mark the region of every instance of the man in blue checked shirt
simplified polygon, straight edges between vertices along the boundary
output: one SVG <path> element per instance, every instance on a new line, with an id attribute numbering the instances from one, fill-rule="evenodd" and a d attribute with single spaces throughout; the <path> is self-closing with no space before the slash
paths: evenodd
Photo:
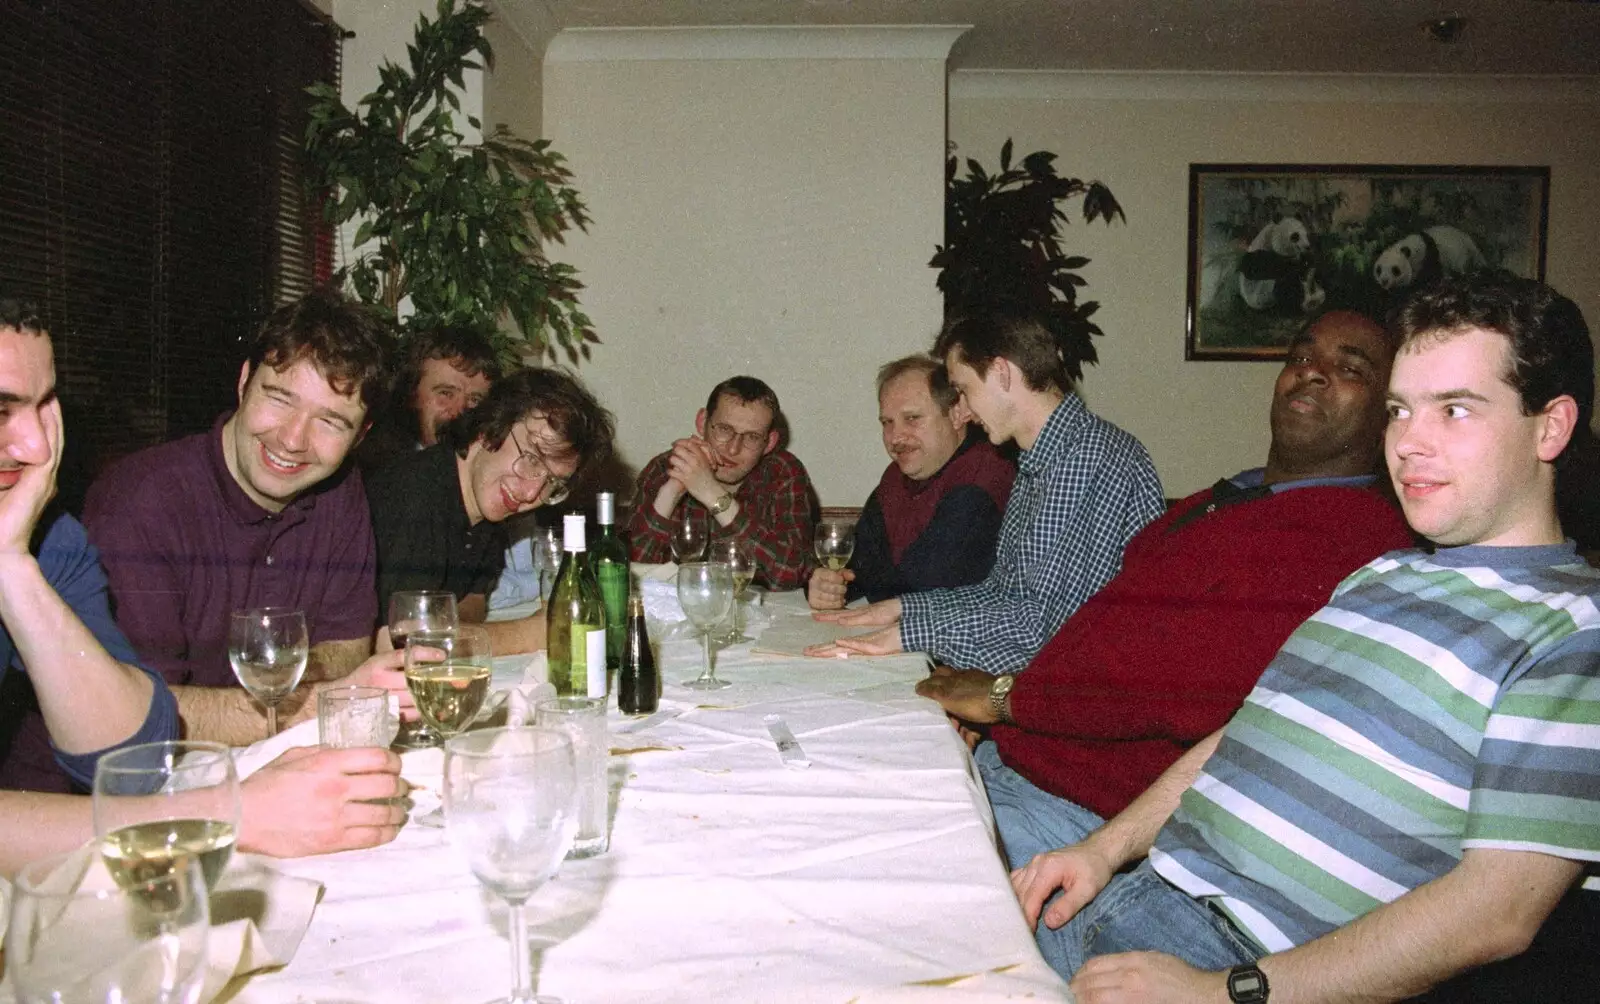
<path id="1" fill-rule="evenodd" d="M 1074 392 L 1054 336 L 1038 321 L 1001 315 L 978 315 L 950 322 L 937 338 L 932 355 L 945 360 L 952 383 L 995 445 L 1014 439 L 1021 450 L 1016 478 L 1001 526 L 994 565 L 986 580 L 970 586 L 914 592 L 854 610 L 818 612 L 816 618 L 878 630 L 806 650 L 813 656 L 879 655 L 921 650 L 941 662 L 1003 673 L 1022 669 L 1078 606 L 1118 572 L 1127 540 L 1164 511 L 1161 486 L 1147 452 L 1135 438 L 1091 413 Z"/>

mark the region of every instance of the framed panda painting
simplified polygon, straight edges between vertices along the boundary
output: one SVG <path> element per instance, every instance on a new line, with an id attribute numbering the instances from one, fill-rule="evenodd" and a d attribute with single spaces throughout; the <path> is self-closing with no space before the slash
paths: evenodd
<path id="1" fill-rule="evenodd" d="M 1282 360 L 1290 340 L 1309 318 L 1330 308 L 1354 309 L 1380 320 L 1408 292 L 1445 276 L 1495 268 L 1543 280 L 1549 184 L 1549 167 L 1191 164 L 1189 178 L 1189 228 L 1186 360 Z"/>

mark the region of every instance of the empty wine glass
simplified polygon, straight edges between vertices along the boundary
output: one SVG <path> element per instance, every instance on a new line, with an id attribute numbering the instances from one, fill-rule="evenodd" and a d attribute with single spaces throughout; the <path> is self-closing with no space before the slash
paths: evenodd
<path id="1" fill-rule="evenodd" d="M 841 571 L 846 567 L 853 553 L 854 547 L 855 523 L 849 521 L 825 520 L 818 523 L 814 538 L 814 550 L 817 558 L 824 568 L 834 571 Z"/>
<path id="2" fill-rule="evenodd" d="M 704 515 L 685 504 L 683 514 L 675 526 L 671 543 L 672 551 L 678 564 L 690 561 L 698 561 L 703 557 L 708 539 L 708 529 Z"/>
<path id="3" fill-rule="evenodd" d="M 562 1004 L 558 998 L 532 995 L 526 900 L 556 873 L 572 842 L 577 824 L 577 789 L 574 752 L 569 737 L 555 729 L 518 727 L 481 730 L 452 738 L 445 744 L 443 803 L 448 836 L 480 882 L 508 903 L 513 985 L 512 994 L 494 1004 Z"/>
<path id="4" fill-rule="evenodd" d="M 684 684 L 690 689 L 701 690 L 721 689 L 730 686 L 728 682 L 716 679 L 712 657 L 711 632 L 728 614 L 733 598 L 733 574 L 728 565 L 716 562 L 691 562 L 679 566 L 675 587 L 681 607 L 702 636 L 705 664 L 701 676 Z"/>
<path id="5" fill-rule="evenodd" d="M 150 1002 L 154 1004 L 195 1004 L 201 994 L 206 973 L 210 907 L 200 859 L 174 855 L 165 869 L 134 877 L 119 875 L 115 881 L 97 857 L 80 851 L 28 863 L 17 874 L 5 944 L 4 960 L 19 1004 L 66 1004 L 70 1002 Z"/>
<path id="6" fill-rule="evenodd" d="M 306 620 L 302 611 L 276 607 L 264 607 L 234 612 L 231 618 L 229 638 L 229 658 L 235 676 L 248 692 L 266 707 L 268 719 L 268 737 L 277 732 L 277 705 L 295 689 L 305 671 L 309 650 Z"/>
<path id="7" fill-rule="evenodd" d="M 733 596 L 727 630 L 719 639 L 725 646 L 752 640 L 744 634 L 742 600 L 755 572 L 755 559 L 753 545 L 747 537 L 737 536 L 712 541 L 709 556 L 711 561 L 729 565 L 733 578 Z"/>
<path id="8" fill-rule="evenodd" d="M 387 615 L 391 642 L 395 650 L 405 650 L 409 635 L 414 632 L 425 632 L 433 634 L 447 634 L 454 631 L 458 623 L 456 599 L 451 592 L 427 590 L 423 591 L 398 591 L 391 594 Z M 395 743 L 402 748 L 415 749 L 436 747 L 442 738 L 423 721 L 403 723 Z"/>
<path id="9" fill-rule="evenodd" d="M 221 744 L 195 741 L 164 741 L 131 746 L 106 754 L 98 759 L 93 782 L 92 813 L 101 853 L 109 870 L 123 883 L 166 873 L 178 857 L 199 859 L 207 887 L 214 888 L 233 853 L 241 811 L 241 785 L 230 750 Z"/>

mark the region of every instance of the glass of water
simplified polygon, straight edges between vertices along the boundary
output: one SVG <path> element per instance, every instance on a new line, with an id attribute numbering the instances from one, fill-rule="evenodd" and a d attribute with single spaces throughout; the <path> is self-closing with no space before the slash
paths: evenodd
<path id="1" fill-rule="evenodd" d="M 541 701 L 535 709 L 535 726 L 560 730 L 572 740 L 574 750 L 578 796 L 578 827 L 568 858 L 578 859 L 597 856 L 608 849 L 608 820 L 609 798 L 607 776 L 609 753 L 609 736 L 606 720 L 606 698 L 568 697 Z"/>
<path id="2" fill-rule="evenodd" d="M 319 743 L 330 748 L 387 747 L 393 742 L 398 730 L 398 720 L 391 710 L 389 692 L 383 688 L 366 686 L 340 686 L 322 690 L 318 695 Z"/>

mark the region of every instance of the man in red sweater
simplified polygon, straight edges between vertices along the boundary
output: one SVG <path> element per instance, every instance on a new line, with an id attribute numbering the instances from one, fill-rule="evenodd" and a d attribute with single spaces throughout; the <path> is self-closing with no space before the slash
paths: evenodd
<path id="1" fill-rule="evenodd" d="M 1292 630 L 1324 604 L 1337 583 L 1370 559 L 1413 543 L 1404 519 L 1377 485 L 1392 341 L 1380 326 L 1359 314 L 1334 310 L 1318 318 L 1291 344 L 1270 405 L 1272 439 L 1265 467 L 1243 472 L 1179 502 L 1128 542 L 1120 572 L 1076 612 L 1024 670 L 1013 676 L 940 666 L 916 688 L 962 722 L 991 725 L 992 740 L 975 749 L 1005 851 L 1014 869 L 1042 851 L 1076 842 L 1139 795 L 1191 745 L 1225 725 Z"/>

